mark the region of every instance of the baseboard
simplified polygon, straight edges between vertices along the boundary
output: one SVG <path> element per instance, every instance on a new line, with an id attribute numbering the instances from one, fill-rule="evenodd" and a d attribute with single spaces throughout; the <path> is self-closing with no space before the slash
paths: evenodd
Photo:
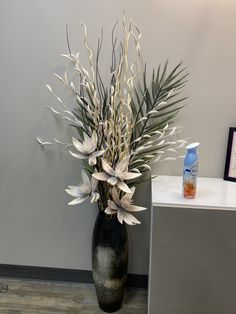
<path id="1" fill-rule="evenodd" d="M 92 272 L 85 270 L 68 269 L 58 268 L 45 267 L 31 266 L 26 266 L 6 264 L 0 264 L 0 277 L 17 278 L 28 279 L 41 280 L 62 281 L 82 283 L 93 283 Z M 127 287 L 143 288 L 147 288 L 148 284 L 148 275 L 132 274 L 128 274 L 127 281 Z"/>

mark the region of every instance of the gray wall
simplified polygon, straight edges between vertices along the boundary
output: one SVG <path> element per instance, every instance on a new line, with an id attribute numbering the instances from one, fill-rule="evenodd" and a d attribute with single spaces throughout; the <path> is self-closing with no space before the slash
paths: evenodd
<path id="1" fill-rule="evenodd" d="M 234 81 L 236 45 L 234 40 L 236 4 L 231 0 L 220 1 L 206 0 L 194 1 L 180 0 L 175 2 L 163 0 L 159 1 L 109 0 L 92 1 L 72 0 L 0 0 L 0 37 L 1 41 L 0 76 L 0 101 L 1 105 L 0 128 L 0 263 L 62 267 L 67 268 L 90 269 L 90 248 L 91 232 L 97 209 L 87 203 L 77 207 L 67 207 L 68 198 L 63 191 L 68 184 L 76 184 L 79 180 L 80 168 L 76 160 L 64 153 L 63 149 L 54 147 L 45 151 L 39 147 L 35 140 L 36 135 L 48 138 L 70 139 L 72 132 L 66 125 L 55 120 L 45 107 L 53 101 L 44 85 L 52 82 L 53 73 L 62 70 L 64 62 L 58 54 L 66 52 L 65 24 L 69 22 L 71 41 L 74 49 L 82 49 L 80 28 L 76 21 L 80 19 L 87 24 L 91 43 L 95 43 L 102 25 L 108 37 L 115 20 L 121 16 L 124 9 L 135 19 L 143 34 L 143 53 L 150 67 L 163 63 L 168 57 L 173 65 L 183 59 L 191 74 L 186 92 L 190 96 L 189 105 L 181 115 L 178 123 L 184 126 L 184 136 L 201 141 L 200 156 L 201 160 L 200 175 L 221 177 L 224 163 L 228 126 L 236 124 L 235 109 Z M 130 273 L 147 273 L 148 261 L 149 214 L 139 216 L 143 221 L 142 225 L 133 228 L 130 233 L 131 250 Z M 181 174 L 181 162 L 168 165 L 160 164 L 155 166 L 154 173 Z M 142 202 L 149 204 L 149 192 L 141 194 Z M 106 41 L 104 51 L 108 50 Z"/>

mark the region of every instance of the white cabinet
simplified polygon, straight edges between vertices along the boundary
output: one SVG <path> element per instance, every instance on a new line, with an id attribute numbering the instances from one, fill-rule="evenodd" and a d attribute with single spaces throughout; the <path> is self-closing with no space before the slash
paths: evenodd
<path id="1" fill-rule="evenodd" d="M 224 181 L 217 178 L 198 178 L 197 195 L 194 200 L 184 199 L 182 195 L 182 177 L 161 176 L 152 181 L 152 204 L 150 260 L 149 279 L 149 314 L 236 314 L 236 183 Z"/>

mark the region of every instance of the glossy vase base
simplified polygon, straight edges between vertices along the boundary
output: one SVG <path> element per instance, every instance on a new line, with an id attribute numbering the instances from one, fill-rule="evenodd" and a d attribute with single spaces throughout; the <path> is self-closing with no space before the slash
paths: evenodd
<path id="1" fill-rule="evenodd" d="M 123 297 L 124 291 L 124 285 L 126 281 L 126 280 L 127 275 L 122 278 L 117 279 L 113 280 L 107 280 L 105 284 L 100 285 L 97 280 L 97 282 L 95 285 L 98 303 L 100 308 L 101 309 L 105 312 L 110 313 L 118 311 L 121 308 L 122 304 Z M 113 286 L 116 285 L 116 287 Z"/>
<path id="2" fill-rule="evenodd" d="M 109 304 L 105 304 L 98 301 L 99 306 L 101 310 L 107 313 L 112 313 L 117 311 L 121 308 L 122 302 L 123 301 L 116 302 L 118 303 Z"/>
<path id="3" fill-rule="evenodd" d="M 117 312 L 121 307 L 127 275 L 128 255 L 128 240 L 126 226 L 119 223 L 116 218 L 112 219 L 101 214 L 98 214 L 94 228 L 93 236 L 92 257 L 92 265 L 93 277 L 99 306 L 101 310 L 108 313 Z"/>

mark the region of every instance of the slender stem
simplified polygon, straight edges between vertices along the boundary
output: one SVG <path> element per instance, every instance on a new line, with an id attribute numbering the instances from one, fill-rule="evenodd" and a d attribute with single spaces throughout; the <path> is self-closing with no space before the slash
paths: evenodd
<path id="1" fill-rule="evenodd" d="M 68 32 L 68 24 L 66 24 L 66 35 L 68 50 L 70 55 L 72 55 L 70 47 L 69 39 Z"/>

